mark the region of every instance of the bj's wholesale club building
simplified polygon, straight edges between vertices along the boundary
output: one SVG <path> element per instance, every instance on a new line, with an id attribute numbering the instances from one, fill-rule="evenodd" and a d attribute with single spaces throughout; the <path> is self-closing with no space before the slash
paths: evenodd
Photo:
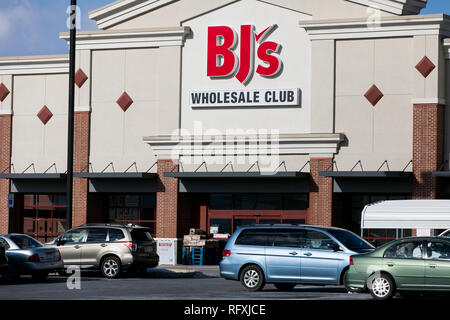
<path id="1" fill-rule="evenodd" d="M 450 17 L 443 15 L 418 15 L 427 3 L 423 0 L 187 0 L 129 1 L 119 0 L 88 14 L 97 23 L 100 30 L 77 33 L 73 226 L 94 222 L 138 223 L 149 227 L 157 238 L 181 238 L 192 227 L 212 233 L 232 233 L 238 225 L 258 223 L 304 223 L 339 226 L 360 233 L 360 213 L 365 204 L 385 199 L 426 199 L 449 198 L 450 114 L 445 106 L 450 99 Z M 68 55 L 0 58 L 0 232 L 24 232 L 45 241 L 65 230 L 65 192 L 67 135 Z M 395 230 L 366 230 L 365 237 L 385 240 L 395 236 Z M 61 41 L 69 41 L 69 33 L 60 33 Z"/>

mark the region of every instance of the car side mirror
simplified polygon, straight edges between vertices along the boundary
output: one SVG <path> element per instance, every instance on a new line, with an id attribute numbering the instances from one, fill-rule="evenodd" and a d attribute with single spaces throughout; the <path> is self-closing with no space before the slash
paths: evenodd
<path id="1" fill-rule="evenodd" d="M 58 246 L 62 246 L 67 242 L 65 240 L 59 239 L 56 241 L 56 245 Z"/>

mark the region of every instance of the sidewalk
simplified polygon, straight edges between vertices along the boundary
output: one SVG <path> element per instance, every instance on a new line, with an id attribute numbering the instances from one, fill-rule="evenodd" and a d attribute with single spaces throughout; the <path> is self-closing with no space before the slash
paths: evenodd
<path id="1" fill-rule="evenodd" d="M 193 270 L 197 271 L 214 270 L 219 271 L 219 265 L 186 265 L 178 264 L 176 265 L 159 265 L 155 268 L 171 269 L 176 270 L 184 270 L 193 271 Z"/>

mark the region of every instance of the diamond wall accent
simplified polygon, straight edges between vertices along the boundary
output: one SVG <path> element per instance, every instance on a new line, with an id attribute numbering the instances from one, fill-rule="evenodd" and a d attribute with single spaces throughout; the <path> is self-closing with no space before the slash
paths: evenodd
<path id="1" fill-rule="evenodd" d="M 47 123 L 53 116 L 52 112 L 49 110 L 47 106 L 44 106 L 37 115 L 40 120 L 41 120 L 44 125 L 48 124 Z"/>
<path id="2" fill-rule="evenodd" d="M 117 104 L 121 107 L 124 112 L 126 112 L 129 107 L 133 104 L 133 101 L 129 95 L 125 92 L 124 92 L 117 101 Z"/>
<path id="3" fill-rule="evenodd" d="M 82 87 L 84 83 L 88 80 L 88 76 L 84 73 L 82 69 L 81 68 L 76 72 L 75 77 L 75 84 L 80 88 Z"/>
<path id="4" fill-rule="evenodd" d="M 436 67 L 426 55 L 416 66 L 416 68 L 426 79 L 428 76 L 435 68 Z"/>
<path id="5" fill-rule="evenodd" d="M 0 85 L 0 102 L 3 102 L 9 94 L 10 92 L 8 88 L 2 83 Z"/>
<path id="6" fill-rule="evenodd" d="M 383 94 L 378 88 L 376 85 L 373 85 L 366 93 L 365 95 L 364 95 L 369 102 L 374 106 L 381 100 L 384 95 Z"/>

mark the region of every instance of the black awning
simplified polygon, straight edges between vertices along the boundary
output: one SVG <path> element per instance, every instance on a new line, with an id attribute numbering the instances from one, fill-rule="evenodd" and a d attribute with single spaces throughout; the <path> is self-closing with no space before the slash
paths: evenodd
<path id="1" fill-rule="evenodd" d="M 73 176 L 77 178 L 100 179 L 154 179 L 158 178 L 156 173 L 139 172 L 122 172 L 116 173 L 112 172 L 96 173 L 91 173 L 81 172 L 79 173 L 74 173 Z"/>
<path id="2" fill-rule="evenodd" d="M 272 172 L 274 173 L 266 172 L 202 172 L 165 172 L 164 175 L 166 177 L 178 178 L 183 179 L 237 179 L 241 178 L 250 179 L 256 178 L 259 179 L 276 179 L 285 178 L 304 179 L 309 178 L 309 173 L 299 172 Z"/>
<path id="3" fill-rule="evenodd" d="M 432 172 L 432 177 L 445 178 L 450 178 L 450 171 L 435 171 L 437 172 Z"/>
<path id="4" fill-rule="evenodd" d="M 0 179 L 4 179 L 23 180 L 30 180 L 41 179 L 46 180 L 51 179 L 58 180 L 62 179 L 66 179 L 67 175 L 66 174 L 54 173 L 3 173 L 1 174 L 0 175 Z"/>
<path id="5" fill-rule="evenodd" d="M 325 177 L 340 178 L 408 178 L 412 176 L 412 172 L 396 171 L 323 171 L 319 172 L 319 176 Z"/>

